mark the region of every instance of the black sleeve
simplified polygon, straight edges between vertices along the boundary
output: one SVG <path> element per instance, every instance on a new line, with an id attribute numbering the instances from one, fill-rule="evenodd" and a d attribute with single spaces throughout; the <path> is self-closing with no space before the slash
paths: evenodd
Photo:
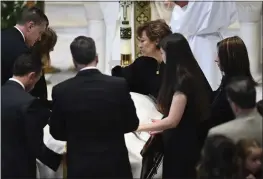
<path id="1" fill-rule="evenodd" d="M 145 85 L 144 79 L 145 73 L 147 73 L 148 70 L 151 69 L 155 62 L 152 58 L 148 57 L 139 57 L 130 65 L 126 67 L 117 66 L 112 69 L 112 76 L 122 77 L 125 78 L 128 84 L 128 87 L 129 91 L 135 92 L 143 94 L 147 94 L 146 93 L 144 85 Z"/>
<path id="2" fill-rule="evenodd" d="M 189 97 L 190 99 L 190 97 L 192 94 L 194 87 L 193 81 L 191 77 L 183 77 L 185 78 L 181 79 L 175 87 L 174 90 L 174 92 L 180 92 L 186 95 L 188 99 Z"/>
<path id="3" fill-rule="evenodd" d="M 210 122 L 210 124 L 209 128 L 215 127 L 216 126 L 234 119 L 235 117 L 232 110 L 230 105 L 227 99 L 227 96 L 224 89 L 220 91 L 219 90 L 217 95 L 216 93 L 216 100 L 215 98 L 211 107 L 211 117 L 209 118 Z"/>
<path id="4" fill-rule="evenodd" d="M 122 100 L 120 105 L 121 105 L 122 118 L 121 125 L 124 133 L 127 133 L 135 131 L 138 127 L 139 123 L 139 119 L 138 119 L 135 106 L 128 89 L 127 84 L 124 80 L 123 82 L 123 91 L 121 97 L 122 95 Z"/>
<path id="5" fill-rule="evenodd" d="M 31 95 L 37 98 L 39 98 L 43 100 L 43 101 L 47 101 L 47 87 L 46 80 L 44 75 L 43 73 L 39 80 L 35 85 L 34 89 L 31 91 L 30 92 Z"/>
<path id="6" fill-rule="evenodd" d="M 63 111 L 61 111 L 60 104 L 58 104 L 57 100 L 58 94 L 57 90 L 57 86 L 55 86 L 52 91 L 52 100 L 53 98 L 52 112 L 49 124 L 50 126 L 50 133 L 53 137 L 53 138 L 57 140 L 66 141 L 66 128 L 64 118 Z"/>
<path id="7" fill-rule="evenodd" d="M 136 82 L 136 72 L 138 69 L 138 60 L 136 60 L 130 65 L 125 67 L 117 66 L 116 66 L 111 70 L 112 76 L 121 77 L 125 78 L 129 85 L 130 87 L 134 82 L 135 80 Z"/>
<path id="8" fill-rule="evenodd" d="M 61 162 L 62 156 L 49 149 L 44 143 L 43 140 L 44 135 L 43 128 L 47 125 L 49 117 L 50 117 L 50 110 L 42 106 L 38 99 L 34 99 L 29 105 L 26 110 L 25 117 L 25 129 L 27 140 L 28 145 L 31 153 L 35 155 L 37 159 L 38 159 L 43 163 L 53 170 L 56 171 L 58 168 Z"/>

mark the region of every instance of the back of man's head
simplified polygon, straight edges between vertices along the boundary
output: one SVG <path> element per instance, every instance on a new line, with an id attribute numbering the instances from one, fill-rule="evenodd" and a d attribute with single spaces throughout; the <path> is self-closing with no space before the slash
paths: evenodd
<path id="1" fill-rule="evenodd" d="M 13 71 L 13 75 L 15 76 L 22 77 L 29 74 L 30 73 L 35 73 L 35 74 L 40 76 L 42 69 L 42 65 L 41 61 L 35 58 L 29 53 L 24 53 L 26 54 L 23 54 L 17 58 L 14 64 Z"/>
<path id="2" fill-rule="evenodd" d="M 13 78 L 14 78 L 20 81 L 24 86 L 26 91 L 29 91 L 33 89 L 36 83 L 37 83 L 41 76 L 42 69 L 42 65 L 41 61 L 37 58 L 35 58 L 32 54 L 28 53 L 24 53 L 26 54 L 23 54 L 17 58 L 14 64 L 13 71 Z"/>
<path id="3" fill-rule="evenodd" d="M 96 56 L 97 56 L 96 52 L 96 48 L 94 40 L 92 38 L 84 36 L 77 36 L 70 45 L 70 48 L 73 59 L 75 64 L 80 65 L 88 65 L 96 60 Z"/>
<path id="4" fill-rule="evenodd" d="M 246 77 L 235 77 L 237 78 L 233 78 L 227 86 L 226 89 L 226 93 L 230 101 L 232 102 L 240 108 L 243 109 L 251 109 L 256 107 L 256 91 L 254 83 Z"/>
<path id="5" fill-rule="evenodd" d="M 22 25 L 26 24 L 26 23 L 31 21 L 36 24 L 34 25 L 39 25 L 43 23 L 46 23 L 46 27 L 47 26 L 49 25 L 49 21 L 47 17 L 44 13 L 43 11 L 36 7 L 30 7 L 32 8 L 25 7 L 22 11 L 22 12 L 17 21 L 17 24 Z"/>

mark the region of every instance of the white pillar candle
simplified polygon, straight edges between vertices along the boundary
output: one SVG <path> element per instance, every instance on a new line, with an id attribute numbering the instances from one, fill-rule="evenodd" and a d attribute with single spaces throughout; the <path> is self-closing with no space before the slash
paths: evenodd
<path id="1" fill-rule="evenodd" d="M 123 54 L 127 55 L 132 54 L 131 40 L 129 39 L 121 39 L 120 46 L 120 53 Z"/>

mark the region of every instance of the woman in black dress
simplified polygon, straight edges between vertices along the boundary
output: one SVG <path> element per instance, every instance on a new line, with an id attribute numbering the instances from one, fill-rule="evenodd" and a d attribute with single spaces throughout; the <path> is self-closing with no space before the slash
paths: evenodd
<path id="1" fill-rule="evenodd" d="M 217 43 L 218 53 L 218 57 L 215 61 L 223 75 L 219 88 L 213 92 L 213 99 L 211 107 L 211 115 L 209 119 L 204 122 L 203 127 L 203 134 L 201 134 L 200 141 L 204 142 L 206 138 L 208 131 L 212 128 L 216 126 L 233 120 L 235 116 L 228 101 L 226 93 L 225 88 L 231 79 L 238 76 L 244 76 L 251 80 L 254 85 L 257 85 L 251 74 L 250 69 L 250 65 L 249 58 L 246 46 L 242 39 L 238 36 L 234 36 L 225 39 Z"/>
<path id="2" fill-rule="evenodd" d="M 142 56 L 138 57 L 132 64 L 126 67 L 122 68 L 121 66 L 117 66 L 112 69 L 112 76 L 124 77 L 127 81 L 130 91 L 146 95 L 150 95 L 157 98 L 160 86 L 163 73 L 164 65 L 161 54 L 160 49 L 158 45 L 160 40 L 166 36 L 172 33 L 169 26 L 162 20 L 156 20 L 154 21 L 146 22 L 137 29 L 137 34 L 139 42 L 139 46 Z"/>
<path id="3" fill-rule="evenodd" d="M 160 43 L 163 59 L 166 64 L 164 76 L 158 98 L 158 106 L 165 117 L 161 120 L 154 120 L 153 123 L 140 125 L 136 131 L 149 131 L 151 134 L 160 135 L 156 133 L 162 132 L 164 149 L 163 170 L 163 178 L 183 179 L 184 178 L 196 178 L 195 166 L 199 156 L 197 130 L 199 122 L 204 119 L 209 115 L 210 108 L 210 95 L 212 91 L 210 86 L 198 64 L 194 57 L 187 41 L 182 34 L 175 33 L 164 38 Z"/>

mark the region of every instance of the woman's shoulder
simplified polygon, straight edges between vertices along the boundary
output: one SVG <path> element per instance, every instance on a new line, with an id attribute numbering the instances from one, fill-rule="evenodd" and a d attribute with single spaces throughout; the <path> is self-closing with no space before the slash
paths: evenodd
<path id="1" fill-rule="evenodd" d="M 195 81 L 193 76 L 191 75 L 185 74 L 181 76 L 179 77 L 181 78 L 177 78 L 177 82 L 175 86 L 174 87 L 174 92 L 180 91 L 181 92 L 187 94 L 185 95 L 189 95 L 194 88 L 195 84 Z"/>

